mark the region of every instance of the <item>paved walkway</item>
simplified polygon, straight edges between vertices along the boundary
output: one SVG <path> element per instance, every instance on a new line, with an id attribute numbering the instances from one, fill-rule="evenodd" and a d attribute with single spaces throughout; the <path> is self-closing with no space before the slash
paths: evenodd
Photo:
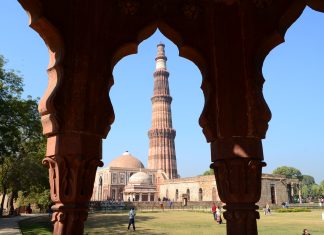
<path id="1" fill-rule="evenodd" d="M 0 218 L 0 235 L 21 235 L 21 232 L 19 228 L 18 221 L 32 217 L 39 216 L 38 214 L 23 214 L 20 216 L 8 217 Z"/>

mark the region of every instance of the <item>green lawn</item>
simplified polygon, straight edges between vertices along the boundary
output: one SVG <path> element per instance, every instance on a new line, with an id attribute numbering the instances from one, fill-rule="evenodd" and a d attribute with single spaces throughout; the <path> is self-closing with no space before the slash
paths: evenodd
<path id="1" fill-rule="evenodd" d="M 218 225 L 212 218 L 212 213 L 181 211 L 166 211 L 162 212 L 143 212 L 137 211 L 136 222 L 136 234 L 165 235 L 175 235 L 188 234 L 208 235 L 213 234 L 222 235 L 226 235 L 226 224 Z M 322 211 L 316 210 L 311 212 L 283 213 L 278 213 L 274 212 L 269 216 L 264 216 L 260 211 L 261 218 L 258 222 L 258 230 L 260 235 L 296 235 L 301 234 L 304 228 L 308 228 L 312 235 L 324 235 L 324 221 L 320 220 Z M 127 231 L 128 217 L 126 213 L 120 214 L 89 214 L 89 218 L 85 225 L 85 234 L 135 234 L 131 231 Z M 23 227 L 23 234 L 31 235 L 32 234 L 50 234 L 49 219 L 45 216 L 40 218 L 33 218 L 20 222 L 20 226 Z M 33 226 L 36 230 L 32 230 Z"/>
<path id="2" fill-rule="evenodd" d="M 324 235 L 324 222 L 322 219 L 322 210 L 315 210 L 311 212 L 282 213 L 273 213 L 272 215 L 268 216 L 261 215 L 261 219 L 258 222 L 258 228 L 259 234 L 264 235 L 280 234 L 287 235 L 295 235 L 302 234 L 302 229 L 307 228 L 312 235 Z"/>
<path id="3" fill-rule="evenodd" d="M 48 235 L 52 234 L 53 227 L 49 217 L 47 216 L 49 215 L 43 215 L 39 217 L 34 217 L 19 221 L 19 226 L 23 235 Z"/>
<path id="4" fill-rule="evenodd" d="M 162 234 L 176 234 L 174 235 L 188 234 L 211 235 L 209 234 L 226 235 L 226 224 L 218 225 L 212 218 L 212 213 L 181 211 L 166 211 L 164 212 L 137 212 L 136 220 L 137 234 Z M 321 211 L 319 211 L 291 213 L 279 213 L 273 212 L 272 215 L 265 216 L 260 212 L 261 218 L 258 222 L 258 230 L 260 235 L 296 235 L 301 234 L 304 228 L 308 228 L 312 235 L 324 235 L 324 221 L 321 220 Z M 128 219 L 127 214 L 92 214 L 86 223 L 85 228 L 85 234 L 128 234 L 127 229 Z"/>

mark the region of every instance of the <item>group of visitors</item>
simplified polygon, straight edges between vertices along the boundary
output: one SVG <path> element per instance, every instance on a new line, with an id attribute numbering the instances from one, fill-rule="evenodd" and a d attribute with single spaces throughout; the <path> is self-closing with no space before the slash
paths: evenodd
<path id="1" fill-rule="evenodd" d="M 221 208 L 220 206 L 216 206 L 214 202 L 211 209 L 212 210 L 213 218 L 218 224 L 221 224 L 222 222 Z"/>
<path id="2" fill-rule="evenodd" d="M 164 202 L 167 202 L 167 204 L 170 210 L 171 209 L 172 209 L 173 204 L 172 200 L 169 199 L 164 197 L 162 201 L 159 197 L 158 200 L 160 208 L 161 209 L 164 211 Z"/>
<path id="3" fill-rule="evenodd" d="M 288 208 L 289 207 L 289 203 L 287 202 L 282 202 L 281 206 L 282 204 L 282 208 Z"/>

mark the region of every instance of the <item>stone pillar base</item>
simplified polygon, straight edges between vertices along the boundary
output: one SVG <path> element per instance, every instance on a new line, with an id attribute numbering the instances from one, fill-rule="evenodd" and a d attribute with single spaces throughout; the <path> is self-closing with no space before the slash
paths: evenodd
<path id="1" fill-rule="evenodd" d="M 228 204 L 223 207 L 227 211 L 223 213 L 226 220 L 227 234 L 231 234 L 232 235 L 236 234 L 245 235 L 256 235 L 258 234 L 257 230 L 257 226 L 256 219 L 260 218 L 259 212 L 256 211 L 259 207 L 253 204 L 238 204 L 240 203 L 234 204 Z M 240 233 L 236 232 L 240 231 Z"/>
<path id="2" fill-rule="evenodd" d="M 54 227 L 53 234 L 57 235 L 70 234 L 73 232 L 73 234 L 77 235 L 81 235 L 83 234 L 84 226 L 84 222 L 86 221 L 88 214 L 88 207 L 84 205 L 83 206 L 74 204 L 69 204 L 71 205 L 54 205 L 52 208 L 53 212 L 52 219 L 53 224 L 54 222 Z"/>

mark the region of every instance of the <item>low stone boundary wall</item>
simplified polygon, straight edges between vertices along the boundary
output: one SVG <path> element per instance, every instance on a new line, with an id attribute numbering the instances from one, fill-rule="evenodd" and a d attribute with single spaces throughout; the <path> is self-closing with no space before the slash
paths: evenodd
<path id="1" fill-rule="evenodd" d="M 111 211 L 114 212 L 126 210 L 128 210 L 133 207 L 137 210 L 141 210 L 146 211 L 150 210 L 152 211 L 157 210 L 161 210 L 160 203 L 159 201 L 143 202 L 124 202 L 112 203 L 106 202 L 102 201 L 104 202 L 90 202 L 89 206 L 90 212 L 97 212 L 95 211 L 107 212 Z M 200 202 L 191 202 L 189 201 L 185 207 L 182 202 L 172 202 L 172 203 L 171 207 L 168 201 L 163 201 L 163 209 L 168 210 L 193 210 L 206 211 L 210 211 L 213 202 L 206 202 L 208 201 Z M 217 202 L 215 203 L 221 205 L 221 202 Z"/>

